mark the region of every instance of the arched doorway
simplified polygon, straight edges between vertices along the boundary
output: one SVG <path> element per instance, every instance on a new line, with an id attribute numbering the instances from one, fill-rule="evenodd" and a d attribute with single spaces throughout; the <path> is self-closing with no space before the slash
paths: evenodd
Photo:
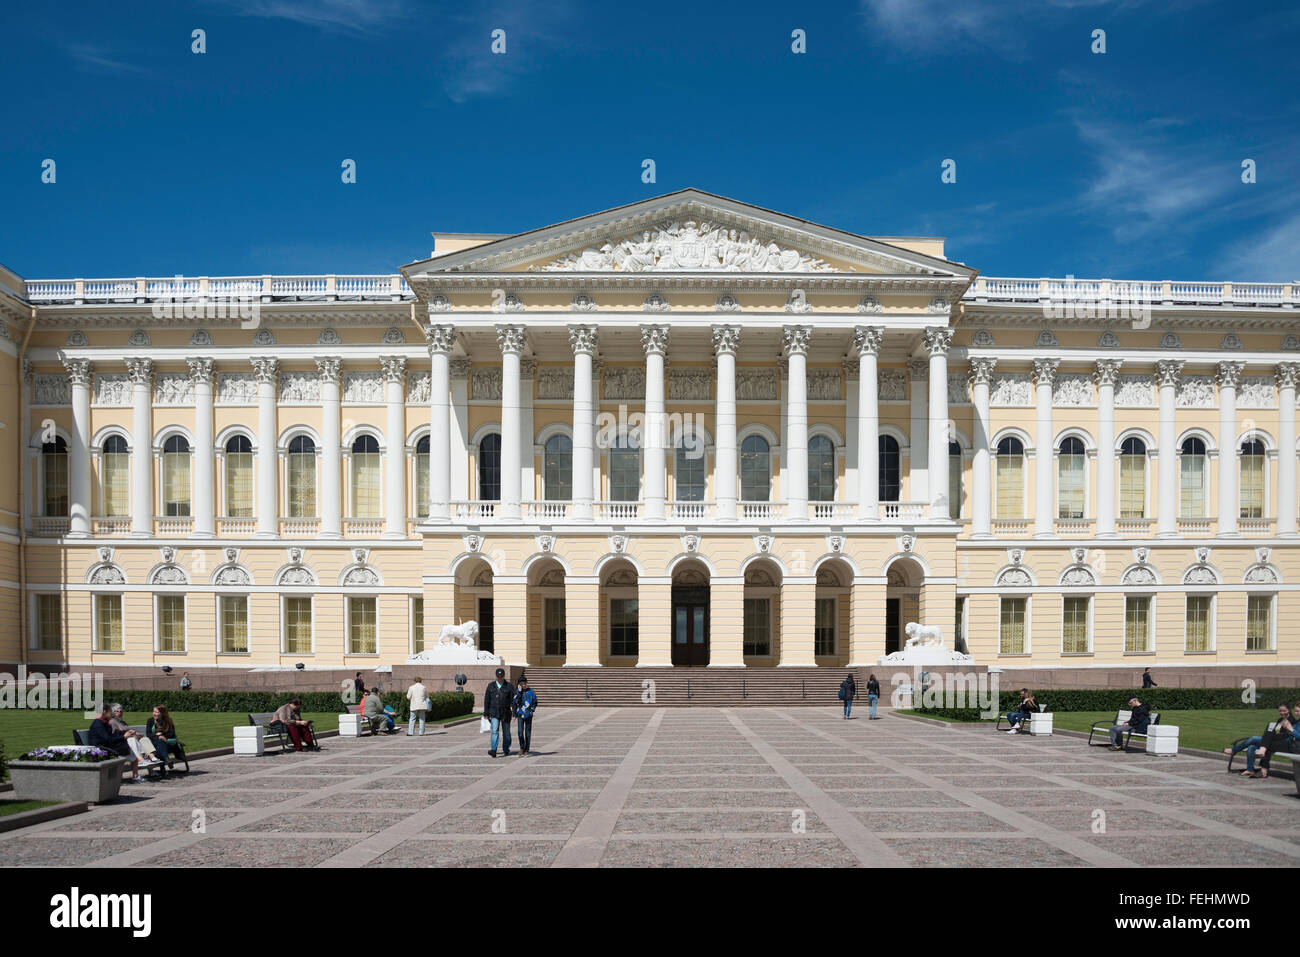
<path id="1" fill-rule="evenodd" d="M 920 565 L 912 559 L 902 557 L 889 566 L 887 577 L 886 612 L 884 625 L 885 633 L 885 655 L 901 650 L 905 641 L 904 628 L 907 622 L 920 621 L 921 613 L 921 601 L 924 573 Z"/>
<path id="2" fill-rule="evenodd" d="M 489 564 L 480 557 L 464 561 L 456 570 L 455 612 L 458 624 L 472 620 L 477 622 L 479 630 L 478 647 L 486 651 L 495 651 L 494 632 L 493 572 Z M 439 629 L 444 623 L 434 623 Z"/>
<path id="3" fill-rule="evenodd" d="M 836 666 L 848 662 L 851 643 L 851 613 L 850 604 L 852 569 L 843 559 L 829 559 L 817 568 L 816 579 L 814 641 L 814 656 L 818 665 Z"/>
<path id="4" fill-rule="evenodd" d="M 672 582 L 672 665 L 682 667 L 706 667 L 709 663 L 709 616 L 710 596 L 708 568 L 700 562 L 692 560 L 681 564 L 674 571 Z"/>
<path id="5" fill-rule="evenodd" d="M 600 579 L 600 624 L 602 640 L 602 662 L 608 665 L 634 665 L 639 655 L 639 620 L 638 577 L 635 567 L 627 560 L 621 559 L 610 562 L 602 571 Z"/>
<path id="6" fill-rule="evenodd" d="M 530 661 L 540 661 L 545 665 L 563 664 L 567 653 L 565 585 L 565 568 L 555 559 L 544 559 L 534 563 L 528 570 L 528 645 Z"/>
<path id="7" fill-rule="evenodd" d="M 780 660 L 781 623 L 781 596 L 782 574 L 780 567 L 770 559 L 757 559 L 746 566 L 744 572 L 743 624 L 744 632 L 743 652 L 746 666 L 757 667 L 775 666 Z"/>

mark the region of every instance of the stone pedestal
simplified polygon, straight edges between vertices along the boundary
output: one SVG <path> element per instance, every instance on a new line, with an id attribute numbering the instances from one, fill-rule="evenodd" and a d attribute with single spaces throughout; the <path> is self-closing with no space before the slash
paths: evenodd
<path id="1" fill-rule="evenodd" d="M 123 773 L 130 763 L 125 759 L 115 758 L 99 762 L 45 761 L 11 761 L 8 766 L 14 790 L 14 797 L 19 800 L 82 801 L 98 804 L 113 800 L 119 793 Z"/>
<path id="2" fill-rule="evenodd" d="M 361 714 L 355 714 L 349 713 L 339 715 L 339 724 L 338 728 L 340 737 L 357 737 L 361 736 L 364 718 Z"/>
<path id="3" fill-rule="evenodd" d="M 1030 715 L 1027 726 L 1029 735 L 1042 735 L 1051 736 L 1053 732 L 1053 715 L 1050 713 L 1036 713 Z"/>
<path id="4" fill-rule="evenodd" d="M 1178 747 L 1179 727 L 1170 725 L 1150 725 L 1147 730 L 1146 747 L 1146 754 L 1172 756 L 1177 755 Z"/>
<path id="5" fill-rule="evenodd" d="M 234 745 L 234 754 L 239 755 L 259 756 L 265 754 L 265 728 L 258 726 L 248 725 L 233 727 Z"/>

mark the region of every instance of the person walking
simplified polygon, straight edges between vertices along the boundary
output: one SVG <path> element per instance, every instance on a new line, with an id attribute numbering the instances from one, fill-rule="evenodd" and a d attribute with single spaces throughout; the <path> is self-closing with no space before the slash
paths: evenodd
<path id="1" fill-rule="evenodd" d="M 877 711 L 877 705 L 880 694 L 880 685 L 874 674 L 870 674 L 867 684 L 867 698 L 869 706 L 869 720 L 875 720 L 878 718 Z"/>
<path id="2" fill-rule="evenodd" d="M 503 745 L 503 756 L 510 756 L 511 738 L 510 726 L 512 715 L 514 693 L 512 688 L 506 680 L 506 674 L 504 668 L 497 668 L 495 674 L 495 680 L 486 687 L 483 700 L 483 715 L 490 720 L 490 744 L 489 755 L 496 759 L 499 743 Z"/>
<path id="3" fill-rule="evenodd" d="M 1142 688 L 1145 689 L 1153 687 L 1157 687 L 1157 685 L 1150 673 L 1150 668 L 1146 668 L 1142 676 Z"/>
<path id="4" fill-rule="evenodd" d="M 851 714 L 853 700 L 856 694 L 856 685 L 852 674 L 848 674 L 841 684 L 838 694 L 838 698 L 843 702 L 843 719 L 849 719 Z"/>
<path id="5" fill-rule="evenodd" d="M 190 691 L 192 688 L 192 682 L 189 677 L 188 672 L 184 672 L 180 680 L 180 690 L 184 692 Z"/>
<path id="6" fill-rule="evenodd" d="M 365 696 L 366 690 L 362 676 L 362 672 L 357 671 L 353 680 L 354 696 L 357 704 L 363 704 Z"/>
<path id="7" fill-rule="evenodd" d="M 407 735 L 413 736 L 418 722 L 420 736 L 425 735 L 426 721 L 426 716 L 429 704 L 427 688 L 423 685 L 421 676 L 416 676 L 406 692 L 409 705 L 410 716 Z"/>
<path id="8" fill-rule="evenodd" d="M 520 756 L 528 756 L 531 752 L 530 748 L 533 716 L 537 707 L 537 700 L 535 692 L 529 687 L 526 677 L 521 676 L 517 683 L 517 688 L 513 702 L 515 715 L 517 715 Z"/>

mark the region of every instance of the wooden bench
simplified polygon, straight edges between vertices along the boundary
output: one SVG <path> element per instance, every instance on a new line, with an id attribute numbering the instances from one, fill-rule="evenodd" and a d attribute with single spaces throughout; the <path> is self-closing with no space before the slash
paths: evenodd
<path id="1" fill-rule="evenodd" d="M 168 745 L 168 768 L 174 770 L 175 762 L 179 759 L 184 765 L 184 772 L 189 772 L 188 759 L 184 750 L 183 743 L 178 740 L 176 747 Z M 85 746 L 89 746 L 89 729 L 74 730 L 74 744 Z M 130 730 L 137 732 L 142 737 L 146 736 L 146 724 L 137 726 L 129 726 Z M 146 773 L 156 769 L 161 770 L 161 763 L 145 767 Z"/>
<path id="2" fill-rule="evenodd" d="M 284 724 L 276 719 L 274 713 L 248 713 L 249 725 L 263 727 L 267 736 L 274 735 L 278 740 L 281 749 L 280 753 L 293 750 L 293 743 Z M 314 723 L 308 722 L 314 741 L 315 737 Z"/>
<path id="3" fill-rule="evenodd" d="M 1300 775 L 1297 775 L 1295 770 L 1297 761 L 1300 757 L 1300 753 L 1287 750 L 1272 750 L 1270 754 L 1270 775 L 1272 774 L 1271 759 L 1279 757 L 1287 758 L 1292 764 L 1291 773 L 1297 784 L 1297 792 L 1300 793 Z M 1253 736 L 1248 736 L 1235 740 L 1231 746 L 1234 752 L 1228 756 L 1228 763 L 1227 770 L 1229 774 L 1233 772 L 1233 763 L 1238 753 L 1237 749 Z M 1278 722 L 1272 721 L 1267 724 L 1264 734 L 1275 731 Z"/>
<path id="4" fill-rule="evenodd" d="M 1033 715 L 1025 715 L 1014 727 L 1022 733 L 1026 732 L 1029 722 Z M 1000 714 L 994 730 L 1002 731 L 1001 725 L 1002 721 L 1008 720 L 1008 729 L 1013 728 L 1006 714 Z M 1034 714 L 1045 714 L 1048 710 L 1047 705 L 1044 701 L 1038 704 L 1038 711 Z"/>
<path id="5" fill-rule="evenodd" d="M 1111 726 L 1127 724 L 1131 717 L 1132 712 L 1128 710 L 1118 710 L 1113 721 L 1094 722 L 1090 729 L 1088 743 L 1091 747 L 1093 735 L 1099 731 L 1106 735 L 1106 746 L 1110 746 L 1109 730 Z M 1136 732 L 1130 729 L 1124 733 L 1123 742 L 1123 750 L 1127 753 L 1132 736 L 1136 736 L 1144 740 L 1149 736 L 1144 732 Z M 1149 725 L 1158 725 L 1160 716 L 1158 712 L 1151 712 L 1149 719 Z"/>

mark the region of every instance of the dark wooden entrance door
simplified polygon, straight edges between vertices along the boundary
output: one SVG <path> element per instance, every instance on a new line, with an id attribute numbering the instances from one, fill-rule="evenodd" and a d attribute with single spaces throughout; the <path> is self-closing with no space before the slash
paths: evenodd
<path id="1" fill-rule="evenodd" d="M 493 623 L 494 611 L 494 598 L 480 597 L 478 600 L 479 650 L 494 651 L 494 627 Z"/>
<path id="2" fill-rule="evenodd" d="M 901 598 L 887 598 L 886 603 L 885 628 L 885 654 L 890 654 L 900 650 L 901 616 Z"/>
<path id="3" fill-rule="evenodd" d="M 703 667 L 709 664 L 709 608 L 707 587 L 696 587 L 684 588 L 674 587 L 673 592 L 673 631 L 672 662 L 674 666 L 689 667 Z"/>

